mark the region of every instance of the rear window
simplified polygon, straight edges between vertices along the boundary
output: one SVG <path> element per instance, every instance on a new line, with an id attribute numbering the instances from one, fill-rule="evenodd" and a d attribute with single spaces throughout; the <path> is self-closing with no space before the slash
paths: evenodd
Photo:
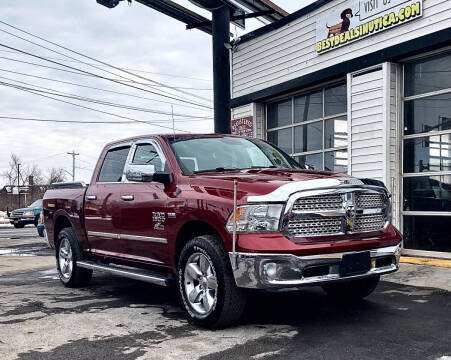
<path id="1" fill-rule="evenodd" d="M 118 182 L 122 181 L 123 172 L 130 148 L 130 146 L 125 147 L 117 148 L 108 151 L 103 162 L 98 179 L 98 182 Z"/>

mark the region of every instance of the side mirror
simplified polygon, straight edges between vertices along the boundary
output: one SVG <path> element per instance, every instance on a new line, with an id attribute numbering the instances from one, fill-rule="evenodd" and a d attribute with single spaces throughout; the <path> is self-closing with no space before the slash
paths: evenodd
<path id="1" fill-rule="evenodd" d="M 148 182 L 152 181 L 153 176 L 155 173 L 155 167 L 152 165 L 129 165 L 126 171 L 126 178 L 128 181 L 143 182 Z"/>
<path id="2" fill-rule="evenodd" d="M 128 181 L 141 182 L 153 182 L 151 181 L 158 182 L 164 184 L 170 184 L 172 181 L 172 176 L 169 172 L 165 172 L 155 171 L 155 166 L 148 164 L 150 165 L 129 165 L 126 172 L 126 178 Z"/>

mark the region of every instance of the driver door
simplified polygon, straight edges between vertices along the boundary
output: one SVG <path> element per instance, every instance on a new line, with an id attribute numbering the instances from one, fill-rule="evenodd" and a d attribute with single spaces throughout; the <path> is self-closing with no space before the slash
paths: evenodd
<path id="1" fill-rule="evenodd" d="M 157 264 L 163 264 L 168 260 L 166 218 L 166 209 L 168 198 L 165 189 L 165 185 L 160 183 L 151 181 L 141 182 L 126 180 L 126 184 L 121 195 L 122 202 L 121 211 L 121 226 L 120 233 L 127 257 L 139 261 L 148 261 Z M 127 174 L 127 168 L 142 169 L 144 173 L 167 170 L 167 162 L 161 147 L 154 139 L 136 142 L 133 146 L 125 170 Z"/>

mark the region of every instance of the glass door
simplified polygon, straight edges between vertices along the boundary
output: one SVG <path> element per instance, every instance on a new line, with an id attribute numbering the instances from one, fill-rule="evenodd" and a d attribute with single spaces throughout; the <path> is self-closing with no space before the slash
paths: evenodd
<path id="1" fill-rule="evenodd" d="M 451 252 L 451 89 L 451 53 L 442 54 L 409 62 L 404 65 L 403 158 L 403 199 L 402 208 L 403 220 L 404 248 L 409 249 L 446 252 Z"/>

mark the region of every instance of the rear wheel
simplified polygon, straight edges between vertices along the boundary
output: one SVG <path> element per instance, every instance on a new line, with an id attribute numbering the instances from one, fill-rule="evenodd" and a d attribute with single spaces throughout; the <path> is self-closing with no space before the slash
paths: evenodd
<path id="1" fill-rule="evenodd" d="M 177 271 L 178 283 L 178 292 L 188 317 L 196 324 L 210 328 L 221 328 L 230 325 L 239 320 L 243 312 L 246 301 L 246 292 L 236 286 L 227 252 L 223 247 L 221 237 L 214 235 L 206 235 L 193 238 L 184 247 L 179 258 Z"/>
<path id="2" fill-rule="evenodd" d="M 364 298 L 372 293 L 376 288 L 379 282 L 380 278 L 379 276 L 375 276 L 369 278 L 354 280 L 323 285 L 322 287 L 326 294 L 334 298 L 344 300 L 358 300 Z"/>
<path id="3" fill-rule="evenodd" d="M 63 228 L 58 235 L 58 240 L 56 249 L 57 265 L 57 269 L 60 280 L 67 287 L 80 287 L 88 284 L 92 277 L 92 270 L 81 268 L 77 266 L 77 261 L 81 259 L 82 255 L 78 243 L 76 236 L 72 228 Z"/>

